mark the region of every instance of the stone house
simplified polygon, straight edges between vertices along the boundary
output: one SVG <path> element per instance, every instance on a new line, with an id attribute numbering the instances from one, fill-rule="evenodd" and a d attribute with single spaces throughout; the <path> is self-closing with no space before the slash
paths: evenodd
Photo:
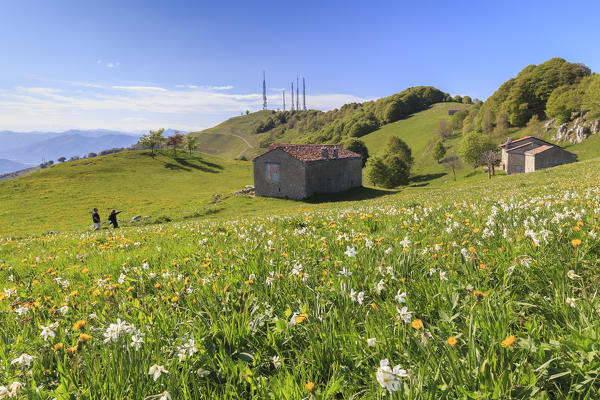
<path id="1" fill-rule="evenodd" d="M 305 199 L 315 194 L 334 193 L 362 186 L 362 156 L 337 145 L 305 144 L 289 144 L 275 143 L 270 145 L 266 152 L 253 159 L 255 192 L 257 196 L 276 197 L 294 199 Z"/>
<path id="2" fill-rule="evenodd" d="M 542 139 L 530 136 L 512 141 L 509 137 L 505 143 L 501 144 L 501 162 L 500 166 L 508 175 L 516 173 L 531 172 L 564 164 L 575 162 L 578 156 Z"/>

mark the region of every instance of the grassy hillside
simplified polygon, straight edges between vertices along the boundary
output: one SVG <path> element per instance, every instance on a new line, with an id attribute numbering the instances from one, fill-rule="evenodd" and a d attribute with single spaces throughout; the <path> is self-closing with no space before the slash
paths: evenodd
<path id="1" fill-rule="evenodd" d="M 450 120 L 448 109 L 466 108 L 470 106 L 459 103 L 437 103 L 427 110 L 416 113 L 408 118 L 386 125 L 376 131 L 361 138 L 368 147 L 370 154 L 376 155 L 384 150 L 386 142 L 390 136 L 397 136 L 406 142 L 411 149 L 415 162 L 412 173 L 422 179 L 429 183 L 446 183 L 452 180 L 452 173 L 445 169 L 432 158 L 431 149 L 437 138 L 434 133 L 440 119 Z M 450 151 L 455 150 L 460 141 L 460 136 L 456 135 L 448 139 L 444 144 Z M 457 173 L 457 179 L 464 179 L 466 174 L 473 174 L 473 169 L 468 166 L 463 166 Z M 477 176 L 482 171 L 476 171 Z"/>
<path id="2" fill-rule="evenodd" d="M 253 183 L 252 163 L 247 161 L 232 161 L 198 153 L 190 156 L 179 150 L 175 158 L 170 150 L 160 151 L 154 160 L 148 151 L 131 151 L 56 165 L 20 178 L 0 183 L 0 238 L 10 236 L 38 235 L 45 232 L 70 230 L 85 231 L 91 224 L 91 209 L 98 206 L 104 225 L 111 209 L 124 210 L 119 217 L 125 226 L 131 218 L 137 215 L 152 217 L 143 220 L 141 224 L 162 222 L 192 218 L 229 218 L 257 214 L 266 214 L 288 209 L 297 212 L 323 207 L 319 202 L 340 201 L 353 201 L 385 195 L 393 192 L 366 188 L 331 196 L 325 196 L 305 202 L 232 194 Z"/>
<path id="3" fill-rule="evenodd" d="M 191 133 L 198 138 L 198 148 L 203 152 L 229 159 L 238 158 L 253 148 L 258 146 L 261 136 L 254 133 L 255 125 L 272 115 L 272 111 L 259 111 L 250 114 L 231 118 L 216 126 L 200 132 Z"/>
<path id="4" fill-rule="evenodd" d="M 304 214 L 272 212 L 266 217 L 213 221 L 191 221 L 88 233 L 79 232 L 0 242 L 0 309 L 2 324 L 0 385 L 14 389 L 22 399 L 141 399 L 146 398 L 201 399 L 358 399 L 594 399 L 600 396 L 598 339 L 600 335 L 598 320 L 600 187 L 596 176 L 600 163 L 596 160 L 476 184 L 415 190 L 358 203 L 331 204 Z M 164 156 L 152 163 L 138 154 L 126 155 L 147 168 L 172 161 Z M 204 162 L 189 160 L 194 165 L 218 169 Z M 223 163 L 224 170 L 235 171 L 235 164 Z M 178 171 L 192 178 L 194 171 Z M 100 160 L 108 169 L 111 159 Z M 93 178 L 81 173 L 81 180 Z"/>
<path id="5" fill-rule="evenodd" d="M 0 183 L 0 237 L 10 234 L 37 233 L 48 231 L 60 231 L 70 228 L 81 229 L 91 224 L 90 212 L 93 207 L 98 207 L 104 222 L 110 209 L 123 210 L 122 219 L 127 221 L 136 215 L 151 216 L 154 221 L 161 218 L 180 219 L 187 215 L 201 215 L 205 213 L 220 212 L 222 207 L 214 201 L 214 194 L 231 195 L 231 192 L 242 189 L 245 185 L 252 184 L 252 167 L 248 162 L 228 161 L 204 155 L 189 156 L 180 151 L 174 158 L 171 151 L 160 152 L 154 160 L 147 151 L 135 151 L 115 154 L 56 165 L 24 177 Z"/>

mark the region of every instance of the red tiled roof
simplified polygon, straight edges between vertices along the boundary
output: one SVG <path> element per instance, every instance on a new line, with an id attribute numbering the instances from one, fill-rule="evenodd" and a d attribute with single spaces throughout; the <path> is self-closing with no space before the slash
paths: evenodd
<path id="1" fill-rule="evenodd" d="M 537 146 L 535 143 L 531 142 L 527 142 L 527 143 L 522 144 L 514 147 L 507 150 L 506 151 L 506 152 L 510 152 L 516 150 L 517 150 L 530 145 Z"/>
<path id="2" fill-rule="evenodd" d="M 540 153 L 549 149 L 553 147 L 558 147 L 556 146 L 552 146 L 546 145 L 544 146 L 540 146 L 530 150 L 526 151 L 525 154 L 530 154 L 534 155 Z"/>
<path id="3" fill-rule="evenodd" d="M 513 140 L 511 142 L 505 143 L 500 144 L 500 147 L 503 147 L 509 144 L 515 143 L 527 140 L 531 140 L 534 139 L 548 144 L 549 145 L 554 145 L 542 139 L 535 137 L 531 136 L 527 136 L 522 138 Z"/>
<path id="4" fill-rule="evenodd" d="M 259 156 L 257 158 L 274 150 L 279 149 L 283 151 L 301 162 L 307 162 L 324 160 L 329 159 L 336 159 L 334 156 L 334 150 L 337 150 L 337 159 L 349 159 L 360 158 L 363 156 L 346 149 L 339 145 L 309 144 L 296 144 L 274 143 L 268 147 L 266 152 Z M 325 148 L 327 151 L 328 157 L 326 158 L 322 155 Z"/>

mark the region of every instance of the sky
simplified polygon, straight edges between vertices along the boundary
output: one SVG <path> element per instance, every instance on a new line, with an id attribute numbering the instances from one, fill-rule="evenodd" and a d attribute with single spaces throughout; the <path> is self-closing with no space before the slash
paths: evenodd
<path id="1" fill-rule="evenodd" d="M 189 131 L 210 127 L 232 116 L 262 108 L 262 73 L 266 71 L 269 109 L 281 108 L 282 88 L 286 90 L 288 108 L 290 85 L 298 75 L 306 78 L 307 107 L 326 111 L 347 103 L 384 97 L 418 85 L 432 85 L 448 93 L 466 95 L 484 100 L 504 82 L 529 64 L 539 64 L 555 56 L 587 65 L 594 71 L 600 71 L 598 18 L 600 7 L 599 1 L 353 1 L 201 1 L 155 0 L 40 1 L 0 1 L 0 130 L 30 131 L 34 130 L 109 129 L 136 132 L 163 127 Z"/>

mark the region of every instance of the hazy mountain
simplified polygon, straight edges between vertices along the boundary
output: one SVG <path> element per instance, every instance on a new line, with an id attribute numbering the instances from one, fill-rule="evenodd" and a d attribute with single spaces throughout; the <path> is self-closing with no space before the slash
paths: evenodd
<path id="1" fill-rule="evenodd" d="M 44 135 L 38 136 L 43 139 L 32 142 L 30 137 L 24 136 L 25 140 L 20 137 L 18 139 L 21 146 L 17 146 L 13 143 L 5 148 L 0 140 L 0 158 L 3 158 L 22 163 L 31 163 L 38 164 L 43 161 L 54 160 L 62 156 L 69 158 L 75 155 L 81 156 L 86 155 L 91 152 L 98 152 L 102 150 L 118 147 L 128 147 L 136 143 L 138 138 L 134 136 L 125 134 L 101 134 L 97 132 L 91 133 L 87 132 L 84 134 L 71 132 L 48 138 Z"/>
<path id="2" fill-rule="evenodd" d="M 8 160 L 2 159 L 0 159 L 0 175 L 16 171 L 23 169 L 32 167 L 32 165 L 28 165 Z"/>

